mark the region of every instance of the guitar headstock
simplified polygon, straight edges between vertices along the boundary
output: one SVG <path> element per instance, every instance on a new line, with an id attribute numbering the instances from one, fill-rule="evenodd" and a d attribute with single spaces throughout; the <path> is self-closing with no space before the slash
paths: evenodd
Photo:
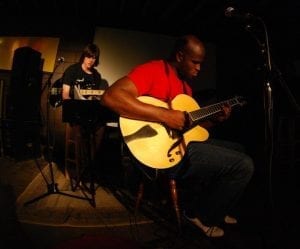
<path id="1" fill-rule="evenodd" d="M 241 107 L 247 104 L 247 102 L 245 98 L 246 97 L 240 96 L 235 96 L 234 99 L 237 105 L 241 106 Z"/>

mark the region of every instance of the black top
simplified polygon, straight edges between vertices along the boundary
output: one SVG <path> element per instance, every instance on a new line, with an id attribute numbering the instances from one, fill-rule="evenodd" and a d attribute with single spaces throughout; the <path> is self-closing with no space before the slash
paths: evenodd
<path id="1" fill-rule="evenodd" d="M 63 118 L 64 122 L 70 122 L 73 124 L 78 124 L 88 126 L 95 128 L 104 124 L 108 121 L 115 119 L 111 111 L 104 107 L 100 105 L 99 99 L 97 97 L 93 98 L 88 101 L 74 100 L 74 86 L 80 86 L 80 89 L 106 90 L 108 86 L 107 82 L 104 79 L 103 81 L 100 74 L 95 68 L 91 68 L 92 74 L 88 74 L 83 71 L 80 63 L 76 63 L 71 65 L 66 69 L 60 82 L 61 84 L 65 84 L 70 85 L 70 94 L 71 100 L 63 100 Z"/>
<path id="2" fill-rule="evenodd" d="M 88 74 L 82 70 L 81 64 L 79 63 L 75 63 L 67 68 L 64 73 L 62 79 L 62 84 L 66 84 L 71 86 L 70 96 L 73 97 L 73 89 L 74 85 L 79 86 L 80 86 L 80 89 L 99 89 L 104 90 L 107 88 L 107 84 L 103 81 L 100 74 L 95 68 L 91 68 L 92 74 Z"/>

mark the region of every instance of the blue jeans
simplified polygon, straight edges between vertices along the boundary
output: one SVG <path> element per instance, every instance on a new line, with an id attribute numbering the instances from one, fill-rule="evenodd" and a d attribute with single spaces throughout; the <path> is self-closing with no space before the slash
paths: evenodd
<path id="1" fill-rule="evenodd" d="M 252 159 L 243 152 L 243 147 L 239 144 L 231 142 L 213 139 L 210 139 L 205 142 L 193 142 L 188 145 L 186 155 L 183 161 L 179 165 L 167 170 L 171 177 L 176 177 L 182 184 L 183 193 L 180 197 L 183 201 L 182 205 L 186 212 L 186 215 L 191 218 L 198 217 L 206 225 L 216 225 L 224 221 L 225 215 L 230 213 L 231 210 L 235 205 L 253 175 L 254 167 Z"/>

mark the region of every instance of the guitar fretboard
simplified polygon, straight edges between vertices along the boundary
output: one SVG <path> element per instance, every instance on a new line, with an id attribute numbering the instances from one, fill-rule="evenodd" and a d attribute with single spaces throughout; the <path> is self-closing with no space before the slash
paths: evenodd
<path id="1" fill-rule="evenodd" d="M 105 90 L 101 90 L 85 89 L 79 89 L 79 93 L 82 95 L 103 95 L 104 91 Z M 55 95 L 63 93 L 62 92 L 62 88 L 51 88 L 50 93 L 52 94 L 50 95 Z"/>
<path id="2" fill-rule="evenodd" d="M 202 108 L 191 112 L 189 113 L 191 118 L 192 122 L 198 122 L 205 119 L 210 117 L 222 111 L 224 105 L 229 105 L 232 107 L 236 105 L 241 105 L 241 101 L 238 101 L 238 97 L 234 98 L 224 101 L 208 106 Z"/>
<path id="3" fill-rule="evenodd" d="M 79 93 L 83 95 L 103 95 L 104 91 L 105 90 L 100 90 L 84 89 L 79 89 Z"/>

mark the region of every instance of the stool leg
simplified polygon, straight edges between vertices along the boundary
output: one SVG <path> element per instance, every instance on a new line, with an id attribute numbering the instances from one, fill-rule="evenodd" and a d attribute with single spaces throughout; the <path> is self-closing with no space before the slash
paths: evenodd
<path id="1" fill-rule="evenodd" d="M 69 147 L 70 133 L 70 129 L 69 124 L 66 124 L 65 131 L 65 167 L 64 172 L 65 170 L 64 174 L 67 180 L 70 181 L 70 177 L 68 169 L 68 161 L 70 152 L 69 151 Z"/>
<path id="2" fill-rule="evenodd" d="M 137 196 L 135 206 L 135 212 L 136 214 L 138 210 L 143 196 L 144 190 L 144 184 L 142 181 L 139 186 L 138 193 L 137 191 Z"/>
<path id="3" fill-rule="evenodd" d="M 70 181 L 70 185 L 72 190 L 75 191 L 73 182 L 74 178 L 74 172 L 73 174 L 69 172 L 71 168 L 72 167 L 68 167 L 71 165 L 75 166 L 76 174 L 77 175 L 78 173 L 80 161 L 79 156 L 79 149 L 80 139 L 78 129 L 78 127 L 71 127 L 70 124 L 66 124 L 65 137 L 65 176 L 68 181 Z"/>
<path id="4" fill-rule="evenodd" d="M 171 197 L 173 202 L 173 206 L 176 214 L 177 222 L 179 230 L 181 230 L 181 218 L 180 211 L 178 203 L 178 196 L 176 182 L 174 179 L 171 179 L 169 183 Z"/>

